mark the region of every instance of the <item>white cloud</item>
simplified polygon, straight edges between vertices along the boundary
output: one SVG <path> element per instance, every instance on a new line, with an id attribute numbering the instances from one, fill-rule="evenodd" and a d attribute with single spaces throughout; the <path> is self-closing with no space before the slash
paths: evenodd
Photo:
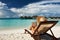
<path id="1" fill-rule="evenodd" d="M 0 18 L 13 18 L 18 17 L 16 13 L 14 13 L 10 10 L 8 8 L 7 4 L 0 2 Z M 14 10 L 15 10 L 15 9 L 14 8 Z"/>
<path id="2" fill-rule="evenodd" d="M 51 0 L 54 1 L 60 1 L 60 0 Z"/>
<path id="3" fill-rule="evenodd" d="M 6 5 L 5 3 L 0 2 L 0 7 L 2 7 Z"/>
<path id="4" fill-rule="evenodd" d="M 17 8 L 11 8 L 10 10 L 14 12 L 17 12 L 18 11 Z"/>
<path id="5" fill-rule="evenodd" d="M 0 11 L 0 16 L 3 15 L 2 11 L 1 13 Z"/>
<path id="6" fill-rule="evenodd" d="M 22 14 L 20 15 L 25 14 L 25 15 L 28 14 L 30 15 L 31 14 L 35 15 L 36 13 L 36 15 L 42 13 L 60 13 L 59 9 L 60 11 L 60 5 L 56 4 L 52 4 L 53 2 L 56 3 L 60 2 L 60 1 L 43 1 L 45 2 L 40 2 L 32 3 L 27 5 L 22 8 L 17 8 L 19 9 L 15 8 L 11 8 L 12 10 L 11 11 L 18 13 Z M 45 4 L 47 5 L 42 5 Z M 49 3 L 51 4 L 48 4 Z"/>
<path id="7" fill-rule="evenodd" d="M 8 9 L 7 5 L 6 7 L 7 4 L 0 2 L 0 9 Z"/>

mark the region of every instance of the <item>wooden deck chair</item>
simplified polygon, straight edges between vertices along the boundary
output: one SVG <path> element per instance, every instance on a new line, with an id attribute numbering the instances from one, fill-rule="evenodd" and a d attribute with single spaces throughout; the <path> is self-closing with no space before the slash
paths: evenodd
<path id="1" fill-rule="evenodd" d="M 31 36 L 35 36 L 38 35 L 38 36 L 42 34 L 44 34 L 49 30 L 50 30 L 53 36 L 54 36 L 54 35 L 51 29 L 54 25 L 55 26 L 58 21 L 47 21 L 45 22 L 41 22 L 37 27 L 33 34 L 28 30 L 26 28 L 25 31 L 28 32 Z"/>

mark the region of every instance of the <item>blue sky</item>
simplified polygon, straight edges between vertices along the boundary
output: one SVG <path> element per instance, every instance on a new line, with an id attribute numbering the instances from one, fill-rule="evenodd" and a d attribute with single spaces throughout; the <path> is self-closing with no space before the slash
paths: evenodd
<path id="1" fill-rule="evenodd" d="M 6 3 L 9 8 L 12 7 L 14 7 L 19 8 L 29 4 L 32 3 L 40 1 L 46 1 L 44 0 L 0 0 L 1 2 Z"/>
<path id="2" fill-rule="evenodd" d="M 60 0 L 48 0 L 50 1 L 44 0 L 0 0 L 0 18 L 5 18 L 3 17 L 8 18 L 14 17 L 14 18 L 18 17 L 17 18 L 21 16 L 28 16 L 39 15 L 44 16 L 42 15 L 49 16 L 60 16 Z"/>

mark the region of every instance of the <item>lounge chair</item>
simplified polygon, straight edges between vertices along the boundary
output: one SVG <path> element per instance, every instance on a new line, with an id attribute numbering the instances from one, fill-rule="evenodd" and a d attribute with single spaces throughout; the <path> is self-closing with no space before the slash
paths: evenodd
<path id="1" fill-rule="evenodd" d="M 50 30 L 52 34 L 52 36 L 50 35 L 52 37 L 56 39 L 56 38 L 53 33 L 51 29 L 54 25 L 55 26 L 58 21 L 45 21 L 47 22 L 42 22 L 39 24 L 34 32 L 35 33 L 30 32 L 30 30 L 25 29 L 25 31 L 29 33 L 32 37 L 37 38 L 36 36 L 39 36 L 40 38 L 40 35 L 47 34 L 47 31 Z M 34 39 L 37 40 L 41 40 L 39 39 Z M 49 34 L 48 33 L 48 35 L 49 35 Z"/>

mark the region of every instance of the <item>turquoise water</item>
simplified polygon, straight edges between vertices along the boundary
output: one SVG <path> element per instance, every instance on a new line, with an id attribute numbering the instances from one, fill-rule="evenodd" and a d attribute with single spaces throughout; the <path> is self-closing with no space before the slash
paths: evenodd
<path id="1" fill-rule="evenodd" d="M 29 27 L 32 23 L 33 22 L 37 20 L 33 19 L 0 19 L 0 28 L 24 28 Z M 57 27 L 60 23 L 60 22 L 58 22 Z"/>
<path id="2" fill-rule="evenodd" d="M 0 19 L 0 28 L 23 28 L 28 27 L 32 24 L 31 23 L 35 21 L 34 19 Z"/>

